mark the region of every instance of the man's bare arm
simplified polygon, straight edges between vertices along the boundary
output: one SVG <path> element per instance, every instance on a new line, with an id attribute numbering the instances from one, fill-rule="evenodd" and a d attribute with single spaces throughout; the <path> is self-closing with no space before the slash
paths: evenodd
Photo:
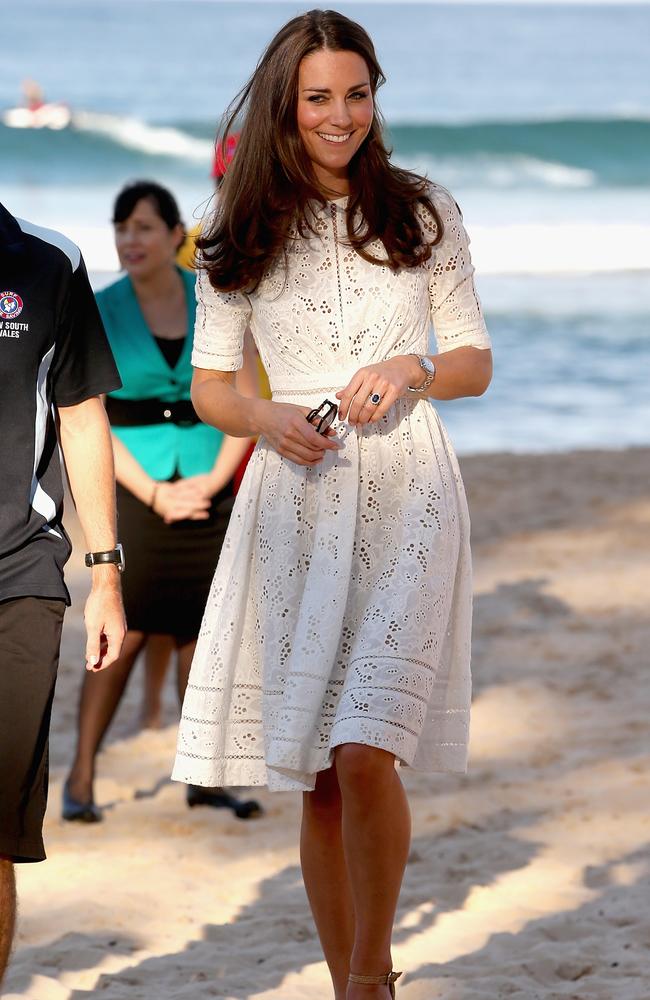
<path id="1" fill-rule="evenodd" d="M 88 551 L 105 551 L 115 548 L 117 542 L 116 531 L 115 480 L 110 429 L 102 401 L 96 396 L 76 405 L 58 408 L 59 437 L 71 490 L 85 539 Z M 87 635 L 86 669 L 98 670 L 110 665 L 119 655 L 126 628 L 122 603 L 118 568 L 112 564 L 101 564 L 91 568 L 92 586 L 86 602 L 84 615 Z"/>

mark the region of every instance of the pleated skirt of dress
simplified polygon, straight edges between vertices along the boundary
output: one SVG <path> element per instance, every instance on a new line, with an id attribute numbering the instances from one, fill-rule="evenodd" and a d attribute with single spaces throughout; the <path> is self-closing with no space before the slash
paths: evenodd
<path id="1" fill-rule="evenodd" d="M 180 724 L 174 780 L 203 785 L 268 785 L 271 790 L 311 790 L 317 773 L 331 765 L 334 747 L 350 742 L 376 746 L 394 754 L 401 763 L 420 770 L 462 771 L 466 770 L 470 695 L 471 570 L 468 513 L 457 461 L 436 411 L 427 400 L 402 399 L 379 423 L 349 430 L 340 453 L 327 452 L 319 468 L 301 467 L 284 459 L 262 441 L 255 450 L 238 493 L 202 623 Z"/>

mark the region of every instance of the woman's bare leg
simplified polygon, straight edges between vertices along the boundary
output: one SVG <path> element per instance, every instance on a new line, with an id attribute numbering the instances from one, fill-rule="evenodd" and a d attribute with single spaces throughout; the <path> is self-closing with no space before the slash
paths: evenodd
<path id="1" fill-rule="evenodd" d="M 341 796 L 335 766 L 318 774 L 314 791 L 303 794 L 303 812 L 300 844 L 303 879 L 325 957 L 331 973 L 337 1000 L 345 1000 L 350 966 L 350 958 L 354 941 L 354 919 L 352 899 L 344 855 L 341 829 L 342 811 Z"/>
<path id="2" fill-rule="evenodd" d="M 189 676 L 196 643 L 196 637 L 191 639 L 181 639 L 177 640 L 177 692 L 181 711 Z"/>
<path id="3" fill-rule="evenodd" d="M 15 874 L 13 862 L 10 858 L 0 855 L 0 987 L 8 964 L 14 937 L 17 907 Z"/>
<path id="4" fill-rule="evenodd" d="M 143 699 L 141 711 L 141 728 L 159 729 L 162 725 L 162 693 L 166 675 L 174 645 L 174 641 L 170 635 L 149 635 L 144 652 L 144 682 Z"/>
<path id="5" fill-rule="evenodd" d="M 335 752 L 336 767 L 342 799 L 342 838 L 355 914 L 355 936 L 349 970 L 359 975 L 380 976 L 392 970 L 391 940 L 396 908 L 410 845 L 410 816 L 406 795 L 395 769 L 395 756 L 380 749 L 352 743 L 339 746 Z M 347 1000 L 385 1000 L 389 997 L 389 987 L 349 984 L 346 996 Z"/>
<path id="6" fill-rule="evenodd" d="M 85 672 L 80 695 L 76 754 L 67 781 L 68 792 L 78 802 L 92 802 L 95 759 L 102 740 L 119 704 L 134 663 L 146 640 L 146 635 L 141 632 L 128 631 L 125 638 L 120 657 L 108 669 L 95 673 Z"/>

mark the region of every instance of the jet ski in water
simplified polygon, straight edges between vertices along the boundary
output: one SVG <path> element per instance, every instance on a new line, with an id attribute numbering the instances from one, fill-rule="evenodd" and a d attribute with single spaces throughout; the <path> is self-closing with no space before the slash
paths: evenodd
<path id="1" fill-rule="evenodd" d="M 68 106 L 62 103 L 44 103 L 36 108 L 22 107 L 17 107 L 5 110 L 2 114 L 2 121 L 5 126 L 15 128 L 31 128 L 60 130 L 69 126 L 72 119 L 72 114 Z"/>
<path id="2" fill-rule="evenodd" d="M 0 118 L 5 126 L 15 128 L 45 128 L 60 130 L 69 126 L 72 118 L 71 112 L 67 105 L 61 102 L 49 102 L 45 100 L 42 89 L 36 81 L 27 78 L 22 84 L 24 102 L 21 106 L 5 110 Z"/>

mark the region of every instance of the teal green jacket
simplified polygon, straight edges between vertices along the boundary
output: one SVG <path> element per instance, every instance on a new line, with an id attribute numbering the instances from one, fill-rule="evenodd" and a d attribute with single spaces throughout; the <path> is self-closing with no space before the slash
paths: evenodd
<path id="1" fill-rule="evenodd" d="M 192 375 L 191 354 L 196 305 L 194 288 L 196 276 L 192 273 L 179 268 L 184 284 L 187 304 L 188 328 L 182 353 L 176 366 L 171 369 L 145 322 L 129 276 L 124 277 L 97 293 L 96 299 L 122 381 L 122 388 L 110 394 L 116 398 L 138 400 L 153 398 L 174 402 L 190 399 L 190 388 Z M 169 479 L 175 472 L 184 477 L 206 473 L 212 468 L 223 439 L 223 433 L 201 423 L 186 428 L 166 423 L 146 426 L 113 427 L 113 432 L 124 444 L 151 477 L 160 480 Z"/>

